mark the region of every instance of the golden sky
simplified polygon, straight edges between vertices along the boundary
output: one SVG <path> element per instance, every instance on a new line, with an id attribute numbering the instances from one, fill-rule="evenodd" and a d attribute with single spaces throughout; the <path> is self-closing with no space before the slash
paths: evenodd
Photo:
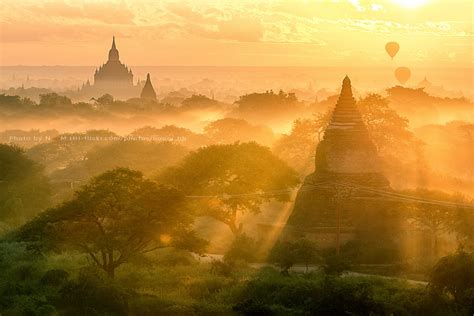
<path id="1" fill-rule="evenodd" d="M 355 0 L 274 0 L 115 0 L 92 1 L 84 0 L 0 0 L 0 65 L 98 65 L 105 61 L 112 37 L 115 33 L 122 61 L 129 65 L 214 65 L 303 66 L 387 66 L 391 62 L 383 49 L 387 41 L 399 41 L 401 48 L 394 62 L 414 66 L 439 67 L 473 67 L 473 0 L 377 0 L 373 1 Z"/>

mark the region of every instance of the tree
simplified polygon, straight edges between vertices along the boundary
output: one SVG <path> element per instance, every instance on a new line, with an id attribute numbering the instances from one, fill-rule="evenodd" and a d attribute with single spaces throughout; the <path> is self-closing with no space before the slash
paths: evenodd
<path id="1" fill-rule="evenodd" d="M 65 96 L 61 96 L 56 93 L 48 93 L 46 94 L 41 94 L 40 97 L 40 106 L 49 107 L 57 107 L 68 106 L 72 105 L 72 100 Z"/>
<path id="2" fill-rule="evenodd" d="M 155 171 L 175 164 L 182 160 L 189 151 L 182 146 L 166 142 L 127 141 L 116 141 L 103 146 L 99 146 L 90 150 L 84 155 L 85 159 L 79 161 L 71 164 L 65 169 L 58 171 L 52 175 L 56 178 L 70 178 L 83 181 L 104 172 L 109 169 L 119 167 L 126 167 L 143 172 L 148 175 Z"/>
<path id="3" fill-rule="evenodd" d="M 244 112 L 267 113 L 277 111 L 282 111 L 293 110 L 301 106 L 295 94 L 293 93 L 286 93 L 280 90 L 278 94 L 276 94 L 272 91 L 268 91 L 264 93 L 254 93 L 241 96 L 236 103 L 238 106 L 240 111 Z"/>
<path id="4" fill-rule="evenodd" d="M 453 215 L 453 208 L 436 204 L 418 203 L 415 202 L 411 207 L 412 211 L 410 217 L 420 229 L 428 230 L 431 238 L 431 246 L 430 246 L 432 258 L 436 258 L 438 253 L 438 240 L 441 234 L 445 233 L 451 230 L 451 223 Z M 432 191 L 421 189 L 419 189 L 412 193 L 412 194 L 419 198 L 438 200 L 442 200 L 448 202 L 453 199 L 450 195 L 440 191 Z"/>
<path id="5" fill-rule="evenodd" d="M 244 233 L 241 233 L 235 238 L 230 247 L 227 251 L 224 256 L 224 261 L 229 262 L 233 262 L 237 260 L 241 260 L 247 262 L 251 262 L 256 259 L 258 249 L 255 240 Z"/>
<path id="6" fill-rule="evenodd" d="M 399 157 L 405 155 L 411 150 L 420 144 L 408 129 L 409 123 L 408 119 L 401 116 L 393 109 L 389 105 L 389 100 L 377 94 L 368 94 L 365 98 L 361 98 L 358 102 L 357 105 L 363 117 L 363 119 L 376 146 L 379 154 L 382 156 L 392 156 Z"/>
<path id="7" fill-rule="evenodd" d="M 173 125 L 165 125 L 164 127 L 158 128 L 147 126 L 140 128 L 136 130 L 131 133 L 132 136 L 143 137 L 156 141 L 164 141 L 179 144 L 185 146 L 189 148 L 198 148 L 208 144 L 209 142 L 208 138 L 204 135 L 195 133 L 191 130 Z"/>
<path id="8" fill-rule="evenodd" d="M 63 169 L 73 162 L 84 160 L 86 153 L 94 147 L 119 137 L 119 136 L 112 132 L 107 130 L 90 130 L 84 133 L 67 133 L 61 134 L 53 139 L 51 142 L 39 144 L 29 149 L 26 153 L 28 157 L 42 164 L 45 168 L 46 173 L 50 173 L 58 169 Z"/>
<path id="9" fill-rule="evenodd" d="M 294 264 L 299 263 L 305 264 L 307 273 L 309 270 L 309 265 L 316 263 L 319 258 L 317 252 L 316 244 L 307 238 L 300 238 L 294 241 L 277 241 L 270 253 L 269 261 L 277 265 L 283 275 L 289 275 L 289 270 Z"/>
<path id="10" fill-rule="evenodd" d="M 277 241 L 277 242 L 272 249 L 269 256 L 269 261 L 279 267 L 281 274 L 288 276 L 289 274 L 289 270 L 297 261 L 297 254 L 296 250 L 291 242 L 285 241 Z"/>
<path id="11" fill-rule="evenodd" d="M 461 250 L 460 249 L 457 253 L 441 258 L 433 269 L 430 279 L 430 286 L 435 292 L 442 293 L 447 293 L 453 296 L 455 301 L 459 306 L 474 309 L 474 255 Z M 472 312 L 466 314 L 471 314 Z"/>
<path id="12" fill-rule="evenodd" d="M 226 143 L 233 143 L 237 141 L 245 142 L 254 141 L 260 144 L 272 144 L 274 137 L 272 130 L 265 126 L 253 125 L 242 119 L 230 118 L 224 118 L 210 123 L 204 128 L 204 133 L 212 142 L 221 144 Z"/>
<path id="13" fill-rule="evenodd" d="M 182 108 L 191 110 L 211 108 L 219 106 L 219 102 L 215 100 L 209 98 L 203 95 L 191 95 L 193 96 L 187 98 L 182 101 Z"/>
<path id="14" fill-rule="evenodd" d="M 97 103 L 101 105 L 110 105 L 114 103 L 114 97 L 112 95 L 108 94 L 104 94 L 96 100 Z"/>
<path id="15" fill-rule="evenodd" d="M 26 157 L 23 150 L 19 147 L 2 144 L 0 144 L 0 220 L 14 225 L 22 223 L 43 209 L 50 205 L 51 192 L 49 182 L 43 173 L 42 167 Z"/>
<path id="16" fill-rule="evenodd" d="M 315 264 L 319 258 L 317 250 L 317 244 L 312 241 L 306 238 L 298 238 L 294 243 L 296 254 L 297 260 L 305 265 L 306 269 L 306 273 L 308 272 L 310 264 Z"/>
<path id="17" fill-rule="evenodd" d="M 263 93 L 253 93 L 241 96 L 239 98 L 235 103 L 237 107 L 232 111 L 231 116 L 244 118 L 249 121 L 264 122 L 267 124 L 271 123 L 286 124 L 288 121 L 289 117 L 294 118 L 301 116 L 307 109 L 304 106 L 303 102 L 299 101 L 294 93 L 286 93 L 280 90 L 277 94 L 272 91 L 267 91 Z"/>
<path id="18" fill-rule="evenodd" d="M 158 176 L 158 180 L 163 183 L 168 183 L 177 187 L 188 195 L 197 196 L 195 205 L 202 215 L 210 216 L 226 225 L 236 236 L 242 232 L 243 224 L 238 222 L 238 216 L 242 213 L 248 211 L 258 213 L 263 202 L 274 199 L 284 201 L 289 198 L 288 190 L 296 186 L 300 182 L 296 173 L 282 161 L 271 153 L 269 149 L 252 142 L 242 144 L 238 143 L 227 145 L 215 145 L 200 149 L 191 153 L 176 167 L 171 167 Z"/>
<path id="19" fill-rule="evenodd" d="M 19 238 L 23 240 L 30 240 L 36 236 L 44 238 L 58 247 L 71 247 L 84 253 L 100 268 L 113 278 L 116 270 L 120 265 L 142 254 L 164 247 L 172 246 L 173 237 L 189 226 L 191 219 L 186 212 L 183 194 L 171 187 L 157 184 L 144 178 L 142 173 L 124 168 L 119 168 L 104 173 L 94 178 L 86 185 L 77 192 L 72 200 L 58 207 L 42 213 L 40 217 L 24 226 L 19 232 Z"/>
<path id="20" fill-rule="evenodd" d="M 27 108 L 31 108 L 36 105 L 31 99 L 27 98 L 21 98 L 20 96 L 16 95 L 7 95 L 3 93 L 4 94 L 0 94 L 0 110 L 4 110 L 13 111 L 23 110 Z"/>
<path id="21" fill-rule="evenodd" d="M 299 119 L 295 120 L 290 134 L 282 136 L 275 144 L 273 148 L 273 152 L 280 157 L 299 172 L 305 173 L 307 168 L 314 160 L 315 153 L 317 144 L 321 139 L 325 129 L 330 122 L 332 111 L 328 111 L 313 116 L 313 118 Z"/>
<path id="22" fill-rule="evenodd" d="M 459 209 L 455 211 L 453 225 L 454 223 L 453 227 L 457 234 L 459 241 L 463 247 L 465 247 L 468 249 L 474 250 L 474 213 L 472 209 Z"/>

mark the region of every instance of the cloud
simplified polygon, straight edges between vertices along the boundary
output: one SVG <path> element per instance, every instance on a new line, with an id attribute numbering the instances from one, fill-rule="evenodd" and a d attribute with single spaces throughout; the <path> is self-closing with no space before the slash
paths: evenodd
<path id="1" fill-rule="evenodd" d="M 22 8 L 37 18 L 39 16 L 44 19 L 59 18 L 63 20 L 72 20 L 85 19 L 110 24 L 133 24 L 134 14 L 127 6 L 125 3 L 119 5 L 109 2 L 99 2 L 95 3 L 91 2 L 86 2 L 81 5 L 71 5 L 63 1 L 56 1 L 52 2 L 47 2 L 40 5 L 27 5 Z"/>
<path id="2" fill-rule="evenodd" d="M 236 16 L 229 20 L 222 21 L 218 23 L 218 34 L 220 38 L 248 42 L 253 42 L 260 41 L 262 38 L 264 33 L 264 29 L 262 24 L 260 20 L 256 18 L 249 18 Z"/>

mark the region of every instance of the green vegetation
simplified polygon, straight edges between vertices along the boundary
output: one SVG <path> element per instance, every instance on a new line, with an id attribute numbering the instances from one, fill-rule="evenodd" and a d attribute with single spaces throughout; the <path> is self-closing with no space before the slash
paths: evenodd
<path id="1" fill-rule="evenodd" d="M 48 179 L 43 173 L 41 166 L 26 157 L 24 151 L 18 147 L 0 144 L 0 234 L 10 226 L 16 226 L 23 223 L 45 208 L 49 206 L 51 202 L 51 192 Z"/>
<path id="2" fill-rule="evenodd" d="M 140 172 L 120 168 L 105 173 L 91 180 L 89 184 L 77 191 L 74 198 L 60 206 L 42 213 L 39 217 L 21 228 L 18 233 L 18 239 L 33 241 L 40 243 L 53 243 L 52 247 L 71 248 L 84 253 L 100 268 L 113 278 L 116 270 L 119 266 L 141 254 L 153 251 L 159 248 L 170 246 L 174 235 L 179 234 L 179 230 L 188 229 L 191 218 L 187 216 L 183 201 L 183 195 L 175 189 L 163 186 L 159 186 L 155 183 L 144 179 Z"/>
<path id="3" fill-rule="evenodd" d="M 388 313 L 395 315 L 470 315 L 474 307 L 463 302 L 472 302 L 472 280 L 465 281 L 472 263 L 467 261 L 464 253 L 441 260 L 433 274 L 433 281 L 428 286 L 412 284 L 399 280 L 347 275 L 338 276 L 317 272 L 302 274 L 291 273 L 287 277 L 270 267 L 256 269 L 240 265 L 231 275 L 215 274 L 211 263 L 201 263 L 182 250 L 171 249 L 160 249 L 124 264 L 112 281 L 101 271 L 89 266 L 83 255 L 75 252 L 41 255 L 23 244 L 2 242 L 0 246 L 0 267 L 4 273 L 0 274 L 0 309 L 4 315 L 92 315 L 133 315 L 235 313 L 247 315 L 261 314 L 272 315 L 295 315 L 308 314 L 341 315 L 347 314 L 360 315 L 384 315 Z M 458 278 L 445 278 L 446 272 L 453 268 L 459 271 Z M 458 300 L 449 293 L 462 293 Z M 467 286 L 450 285 L 461 281 Z M 465 270 L 458 270 L 456 266 L 463 266 Z"/>

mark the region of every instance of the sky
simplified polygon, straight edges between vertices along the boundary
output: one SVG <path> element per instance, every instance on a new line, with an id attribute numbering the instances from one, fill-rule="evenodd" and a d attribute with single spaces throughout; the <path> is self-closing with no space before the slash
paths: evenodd
<path id="1" fill-rule="evenodd" d="M 122 61 L 128 65 L 204 65 L 227 66 L 328 66 L 335 67 L 358 66 L 362 67 L 400 65 L 426 67 L 450 67 L 473 68 L 473 0 L 378 0 L 374 1 L 354 0 L 321 1 L 315 0 L 146 0 L 49 0 L 0 0 L 0 65 L 98 65 L 105 62 L 112 38 L 115 34 Z M 389 40 L 400 43 L 400 50 L 393 61 L 388 57 L 384 47 Z"/>

